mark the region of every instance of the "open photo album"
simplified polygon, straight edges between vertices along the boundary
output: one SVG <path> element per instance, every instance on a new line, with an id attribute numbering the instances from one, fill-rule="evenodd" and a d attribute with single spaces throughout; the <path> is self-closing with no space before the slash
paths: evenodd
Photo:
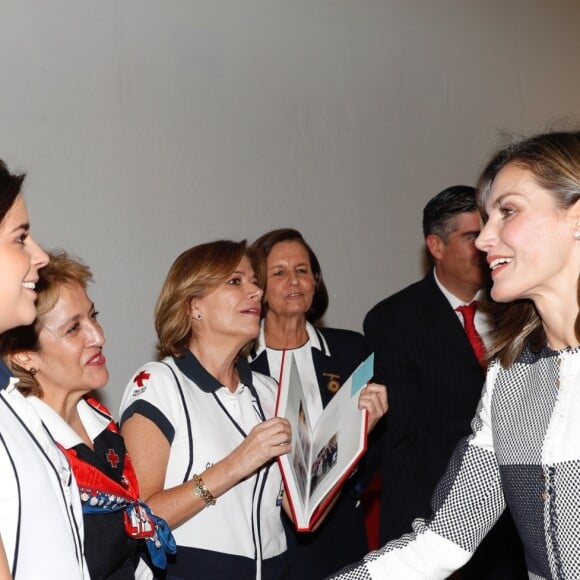
<path id="1" fill-rule="evenodd" d="M 356 465 L 366 448 L 367 413 L 358 409 L 358 400 L 360 391 L 372 377 L 374 355 L 370 355 L 353 373 L 334 396 L 314 425 L 310 422 L 306 403 L 306 399 L 293 354 L 284 357 L 275 415 L 288 419 L 292 428 L 292 452 L 278 458 L 297 531 L 309 531 Z"/>

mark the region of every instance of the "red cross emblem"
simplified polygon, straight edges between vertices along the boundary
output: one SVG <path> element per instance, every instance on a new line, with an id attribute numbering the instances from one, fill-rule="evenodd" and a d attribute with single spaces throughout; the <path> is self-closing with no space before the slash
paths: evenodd
<path id="1" fill-rule="evenodd" d="M 114 469 L 116 468 L 119 462 L 119 457 L 117 453 L 116 453 L 114 449 L 110 448 L 107 453 L 105 457 L 106 457 L 106 459 L 112 467 Z"/>
<path id="2" fill-rule="evenodd" d="M 145 371 L 141 371 L 134 379 L 133 382 L 136 383 L 139 388 L 142 388 L 144 385 L 144 381 L 148 380 L 150 377 L 150 373 L 149 373 Z"/>

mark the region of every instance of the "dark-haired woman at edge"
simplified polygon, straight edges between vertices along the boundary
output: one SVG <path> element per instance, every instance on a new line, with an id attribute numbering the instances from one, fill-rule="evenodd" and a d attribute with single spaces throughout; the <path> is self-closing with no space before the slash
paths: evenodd
<path id="1" fill-rule="evenodd" d="M 0 361 L 0 537 L 5 553 L 0 558 L 0 575 L 16 579 L 59 578 L 68 580 L 87 579 L 88 575 L 82 549 L 83 537 L 82 515 L 78 491 L 66 459 L 45 430 L 37 413 L 16 388 L 18 382 Z M 47 264 L 49 258 L 31 237 L 27 208 L 20 191 L 25 175 L 12 175 L 0 160 L 0 332 L 31 323 L 36 316 L 35 301 L 35 286 L 38 279 L 38 271 Z"/>

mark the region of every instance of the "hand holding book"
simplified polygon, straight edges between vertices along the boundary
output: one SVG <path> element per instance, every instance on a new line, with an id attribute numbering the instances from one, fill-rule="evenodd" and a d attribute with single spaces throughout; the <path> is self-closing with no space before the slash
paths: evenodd
<path id="1" fill-rule="evenodd" d="M 366 448 L 366 435 L 387 409 L 386 389 L 383 385 L 370 384 L 365 387 L 373 372 L 373 354 L 362 363 L 334 396 L 314 425 L 310 421 L 306 399 L 294 357 L 290 355 L 288 360 L 284 361 L 278 397 L 276 415 L 289 419 L 292 429 L 292 441 L 290 453 L 278 457 L 294 521 L 299 531 L 310 530 L 354 467 Z"/>
<path id="2" fill-rule="evenodd" d="M 380 419 L 384 416 L 388 409 L 388 398 L 387 391 L 385 386 L 377 383 L 369 383 L 361 390 L 358 403 L 359 409 L 368 411 L 367 430 L 367 434 L 370 433 Z"/>
<path id="3" fill-rule="evenodd" d="M 231 453 L 232 458 L 236 457 L 232 463 L 239 472 L 240 479 L 245 478 L 259 469 L 265 464 L 283 454 L 288 453 L 291 449 L 291 425 L 285 418 L 275 417 L 254 426 L 242 443 Z"/>

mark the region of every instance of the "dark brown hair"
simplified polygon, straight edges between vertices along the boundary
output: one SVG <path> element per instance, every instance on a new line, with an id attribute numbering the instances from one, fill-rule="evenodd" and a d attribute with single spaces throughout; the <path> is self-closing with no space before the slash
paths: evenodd
<path id="1" fill-rule="evenodd" d="M 288 228 L 284 228 L 268 232 L 259 237 L 252 245 L 260 249 L 266 259 L 274 246 L 280 242 L 295 241 L 301 244 L 306 250 L 308 254 L 312 271 L 315 281 L 315 286 L 312 304 L 305 316 L 308 321 L 313 324 L 320 324 L 323 317 L 328 307 L 329 301 L 328 292 L 324 282 L 320 264 L 317 257 L 300 232 L 294 229 Z M 263 314 L 267 313 L 267 304 L 264 302 Z"/>
<path id="2" fill-rule="evenodd" d="M 449 236 L 456 228 L 456 217 L 461 214 L 475 212 L 477 208 L 475 195 L 476 191 L 474 187 L 463 185 L 455 185 L 445 189 L 430 199 L 423 209 L 423 217 L 422 224 L 424 237 L 433 234 L 442 239 L 446 245 L 448 242 Z"/>
<path id="3" fill-rule="evenodd" d="M 0 224 L 2 223 L 17 197 L 21 191 L 22 184 L 25 178 L 25 174 L 11 174 L 6 165 L 1 159 L 0 162 Z"/>

